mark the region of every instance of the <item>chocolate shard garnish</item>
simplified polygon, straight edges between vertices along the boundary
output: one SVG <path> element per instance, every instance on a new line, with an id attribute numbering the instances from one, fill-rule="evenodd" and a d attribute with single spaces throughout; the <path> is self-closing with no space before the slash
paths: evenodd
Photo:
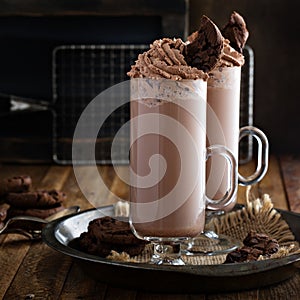
<path id="1" fill-rule="evenodd" d="M 249 33 L 246 27 L 246 24 L 242 16 L 236 12 L 233 12 L 230 17 L 229 21 L 224 27 L 221 31 L 224 38 L 228 39 L 230 41 L 230 45 L 237 51 L 241 53 L 242 53 L 244 47 L 246 43 L 249 36 Z"/>

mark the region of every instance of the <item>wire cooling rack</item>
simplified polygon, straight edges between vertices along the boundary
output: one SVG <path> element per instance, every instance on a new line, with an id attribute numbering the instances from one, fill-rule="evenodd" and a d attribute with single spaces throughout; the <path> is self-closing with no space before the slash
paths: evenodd
<path id="1" fill-rule="evenodd" d="M 138 54 L 143 52 L 150 46 L 142 44 L 122 45 L 68 45 L 56 47 L 53 53 L 53 95 L 55 106 L 55 113 L 53 146 L 54 160 L 59 163 L 64 164 L 72 163 L 72 146 L 74 130 L 80 116 L 87 104 L 97 95 L 108 88 L 116 84 L 128 79 L 126 73 L 137 58 Z M 129 160 L 129 132 L 125 130 L 118 136 L 121 140 L 116 148 L 112 159 L 111 146 L 116 133 L 129 119 L 129 103 L 121 106 L 117 105 L 121 95 L 111 95 L 105 103 L 100 103 L 97 112 L 91 114 L 88 120 L 84 125 L 84 134 L 78 143 L 91 143 L 89 134 L 90 130 L 101 116 L 101 112 L 107 111 L 100 105 L 118 107 L 106 120 L 101 129 L 99 134 L 102 138 L 97 139 L 95 153 L 97 164 L 127 164 Z M 253 88 L 254 66 L 254 55 L 251 47 L 246 46 L 244 50 L 245 64 L 242 68 L 241 97 L 240 108 L 240 126 L 253 125 Z M 240 164 L 249 161 L 252 157 L 252 138 L 244 138 L 240 144 Z M 81 164 L 90 162 L 82 159 Z"/>
<path id="2" fill-rule="evenodd" d="M 129 79 L 126 74 L 127 73 L 139 54 L 149 47 L 148 45 L 131 45 L 69 45 L 56 47 L 53 53 L 53 94 L 56 113 L 53 144 L 54 160 L 59 163 L 67 164 L 72 162 L 72 143 L 75 127 L 81 114 L 88 103 L 100 93 L 110 87 L 125 80 Z M 97 139 L 96 146 L 96 161 L 101 164 L 112 163 L 111 154 L 111 145 L 113 138 L 122 125 L 129 120 L 129 103 L 118 108 L 119 95 L 111 95 L 110 99 L 105 103 L 101 103 L 98 105 L 110 105 L 113 107 L 118 107 L 108 118 L 103 125 L 99 134 L 101 138 Z M 114 156 L 114 163 L 128 163 L 129 132 L 125 131 L 120 137 L 122 141 L 119 145 Z M 91 114 L 89 121 L 84 124 L 85 128 L 84 130 L 85 134 L 78 142 L 85 143 L 90 143 L 90 138 L 89 134 L 90 130 L 101 116 L 101 111 L 105 111 L 104 107 L 99 107 L 95 113 Z M 82 163 L 89 163 L 83 160 Z"/>
<path id="3" fill-rule="evenodd" d="M 249 125 L 253 125 L 253 112 L 254 74 L 254 52 L 250 46 L 246 45 L 244 49 L 243 54 L 245 59 L 245 63 L 242 68 L 241 78 L 240 115 L 240 127 Z M 252 159 L 253 151 L 253 137 L 246 137 L 240 141 L 239 148 L 239 163 L 243 164 L 244 163 L 248 162 Z"/>

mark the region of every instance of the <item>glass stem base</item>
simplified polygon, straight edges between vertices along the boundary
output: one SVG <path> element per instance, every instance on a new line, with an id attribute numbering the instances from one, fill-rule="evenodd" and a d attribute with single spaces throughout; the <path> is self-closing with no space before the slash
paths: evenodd
<path id="1" fill-rule="evenodd" d="M 179 243 L 169 243 L 162 242 L 158 243 L 153 243 L 153 254 L 151 259 L 151 263 L 159 265 L 185 265 L 185 264 L 181 257 L 181 248 Z"/>
<path id="2" fill-rule="evenodd" d="M 204 231 L 203 233 L 191 239 L 185 243 L 182 247 L 182 252 L 186 255 L 220 255 L 228 253 L 236 249 L 237 248 L 242 246 L 242 242 L 236 239 L 222 234 L 218 234 L 213 231 Z"/>

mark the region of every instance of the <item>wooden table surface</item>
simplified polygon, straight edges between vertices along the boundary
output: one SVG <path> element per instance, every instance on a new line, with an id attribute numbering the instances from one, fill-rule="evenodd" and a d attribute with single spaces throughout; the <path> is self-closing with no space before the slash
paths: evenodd
<path id="1" fill-rule="evenodd" d="M 47 246 L 41 241 L 30 241 L 18 235 L 0 235 L 0 299 L 148 299 L 273 299 L 300 299 L 300 269 L 293 277 L 282 283 L 259 289 L 231 293 L 215 294 L 160 294 L 119 288 L 112 285 L 94 281 L 85 274 L 71 258 L 55 251 Z M 285 156 L 271 156 L 268 172 L 262 182 L 252 188 L 257 197 L 264 193 L 270 194 L 275 207 L 300 213 L 300 156 Z M 75 179 L 72 166 L 42 165 L 20 165 L 2 164 L 0 168 L 0 178 L 10 177 L 21 174 L 28 174 L 33 178 L 33 189 L 46 189 L 55 188 L 65 191 L 68 196 L 65 206 L 79 205 L 84 210 L 93 207 L 82 194 Z M 79 176 L 84 183 L 90 199 L 98 206 L 115 203 L 116 199 L 108 194 L 108 189 L 99 185 L 89 166 L 81 166 L 79 170 Z M 124 198 L 128 198 L 128 188 L 118 177 L 111 166 L 99 166 L 98 168 L 107 187 L 115 194 Z M 245 203 L 245 187 L 239 187 L 239 203 Z M 240 167 L 240 172 L 246 174 L 253 166 L 253 162 Z M 119 166 L 115 169 L 126 177 L 128 166 Z"/>

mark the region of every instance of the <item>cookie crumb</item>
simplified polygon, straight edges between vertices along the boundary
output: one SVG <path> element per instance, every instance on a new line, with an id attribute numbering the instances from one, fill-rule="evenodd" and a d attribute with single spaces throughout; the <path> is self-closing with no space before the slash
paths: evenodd
<path id="1" fill-rule="evenodd" d="M 131 258 L 129 254 L 125 252 L 120 252 L 122 253 L 116 252 L 118 251 L 111 250 L 110 254 L 106 257 L 108 259 L 120 262 L 138 262 L 133 258 Z"/>

